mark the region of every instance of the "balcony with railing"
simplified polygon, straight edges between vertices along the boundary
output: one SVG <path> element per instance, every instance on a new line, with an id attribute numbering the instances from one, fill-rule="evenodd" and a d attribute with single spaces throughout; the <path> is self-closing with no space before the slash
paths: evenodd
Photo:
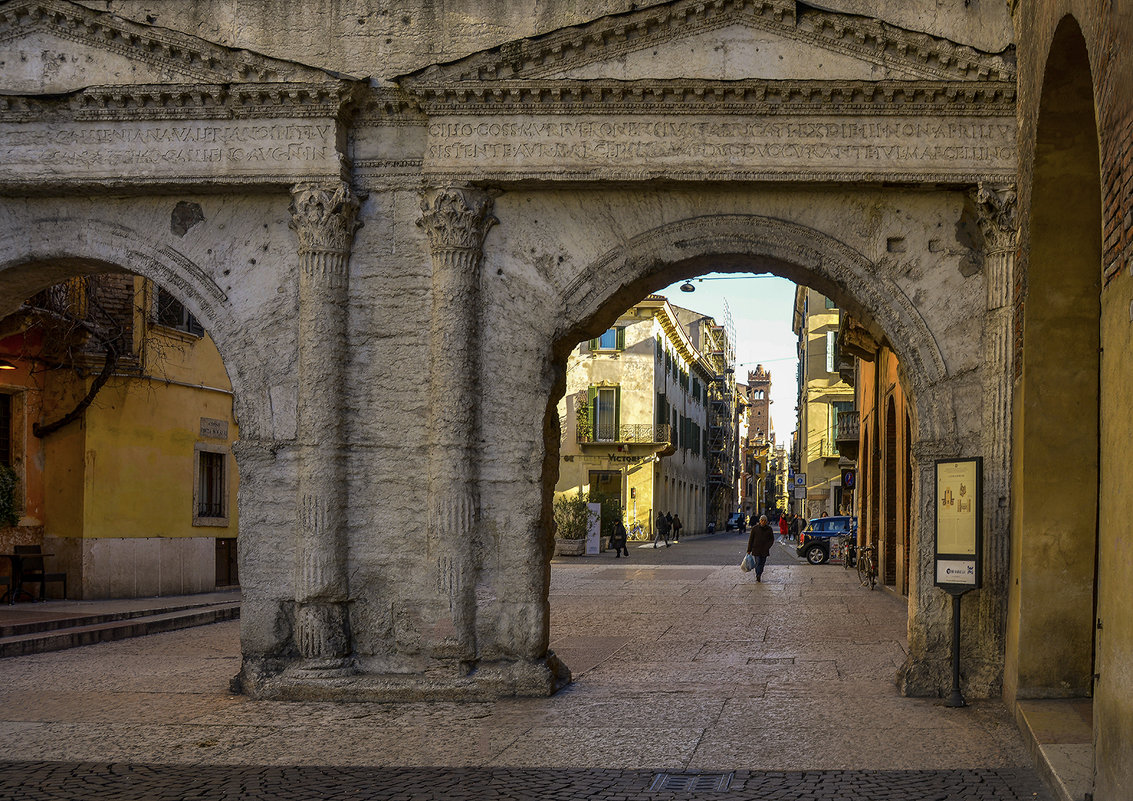
<path id="1" fill-rule="evenodd" d="M 581 444 L 609 443 L 614 444 L 644 444 L 668 446 L 672 444 L 672 426 L 668 424 L 625 424 L 617 425 L 611 422 L 599 421 L 595 423 L 579 419 L 577 429 L 577 442 Z"/>
<path id="2" fill-rule="evenodd" d="M 836 438 L 835 442 L 838 453 L 842 456 L 852 460 L 857 460 L 860 428 L 860 416 L 858 410 L 843 411 L 838 413 Z"/>

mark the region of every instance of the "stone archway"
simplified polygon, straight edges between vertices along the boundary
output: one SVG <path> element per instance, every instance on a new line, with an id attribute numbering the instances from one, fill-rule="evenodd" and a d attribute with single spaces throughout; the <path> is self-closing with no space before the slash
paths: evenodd
<path id="1" fill-rule="evenodd" d="M 1046 66 L 1036 135 L 1022 319 L 1022 344 L 1016 376 L 1012 541 L 1014 581 L 1010 584 L 1006 685 L 1008 698 L 1089 696 L 1093 691 L 1099 498 L 1102 235 L 1101 186 L 1089 51 L 1075 19 L 1065 18 L 1054 35 Z"/>
<path id="2" fill-rule="evenodd" d="M 911 437 L 921 445 L 913 451 L 920 497 L 929 497 L 934 454 L 941 452 L 958 452 L 953 382 L 931 329 L 902 289 L 877 265 L 831 235 L 802 224 L 756 215 L 718 215 L 680 220 L 636 235 L 588 264 L 559 293 L 560 310 L 552 348 L 560 376 L 567 352 L 579 341 L 605 329 L 617 314 L 652 289 L 707 271 L 736 272 L 771 272 L 812 286 L 871 322 L 880 337 L 892 343 L 902 362 L 902 379 L 910 401 Z M 926 644 L 943 625 L 930 576 L 931 538 L 922 534 L 932 530 L 931 506 L 919 505 L 913 519 L 909 638 L 915 650 L 910 656 L 905 686 L 913 693 L 931 692 L 943 665 L 929 664 Z M 544 472 L 545 504 L 554 483 Z M 872 470 L 875 485 L 881 477 L 879 470 Z M 548 397 L 555 402 L 561 388 Z"/>

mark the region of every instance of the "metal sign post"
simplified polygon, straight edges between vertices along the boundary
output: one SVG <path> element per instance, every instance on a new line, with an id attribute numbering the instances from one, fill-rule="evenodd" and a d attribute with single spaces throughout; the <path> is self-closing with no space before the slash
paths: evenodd
<path id="1" fill-rule="evenodd" d="M 982 458 L 935 461 L 934 537 L 935 585 L 952 595 L 953 615 L 953 640 L 952 644 L 953 678 L 952 692 L 947 705 L 951 707 L 965 707 L 966 702 L 960 689 L 961 598 L 967 592 L 981 587 L 982 578 Z"/>

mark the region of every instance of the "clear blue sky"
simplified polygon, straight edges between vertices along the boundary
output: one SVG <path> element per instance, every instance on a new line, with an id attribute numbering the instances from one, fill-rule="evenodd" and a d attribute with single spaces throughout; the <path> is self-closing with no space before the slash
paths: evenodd
<path id="1" fill-rule="evenodd" d="M 719 322 L 723 322 L 725 298 L 730 309 L 736 332 L 737 381 L 746 382 L 747 371 L 761 364 L 772 373 L 771 413 L 777 444 L 788 446 L 796 423 L 797 375 L 796 338 L 790 329 L 796 285 L 791 281 L 771 275 L 737 274 L 710 274 L 691 280 L 697 291 L 690 293 L 680 291 L 680 282 L 658 291 L 674 304 L 713 316 Z"/>

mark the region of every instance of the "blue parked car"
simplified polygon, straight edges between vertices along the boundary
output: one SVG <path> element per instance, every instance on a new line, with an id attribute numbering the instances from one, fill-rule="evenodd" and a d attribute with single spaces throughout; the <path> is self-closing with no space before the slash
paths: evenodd
<path id="1" fill-rule="evenodd" d="M 806 528 L 801 534 L 796 551 L 797 555 L 804 558 L 811 564 L 822 564 L 830 559 L 831 539 L 845 534 L 856 538 L 857 526 L 857 518 L 848 516 L 833 516 L 811 519 Z"/>

